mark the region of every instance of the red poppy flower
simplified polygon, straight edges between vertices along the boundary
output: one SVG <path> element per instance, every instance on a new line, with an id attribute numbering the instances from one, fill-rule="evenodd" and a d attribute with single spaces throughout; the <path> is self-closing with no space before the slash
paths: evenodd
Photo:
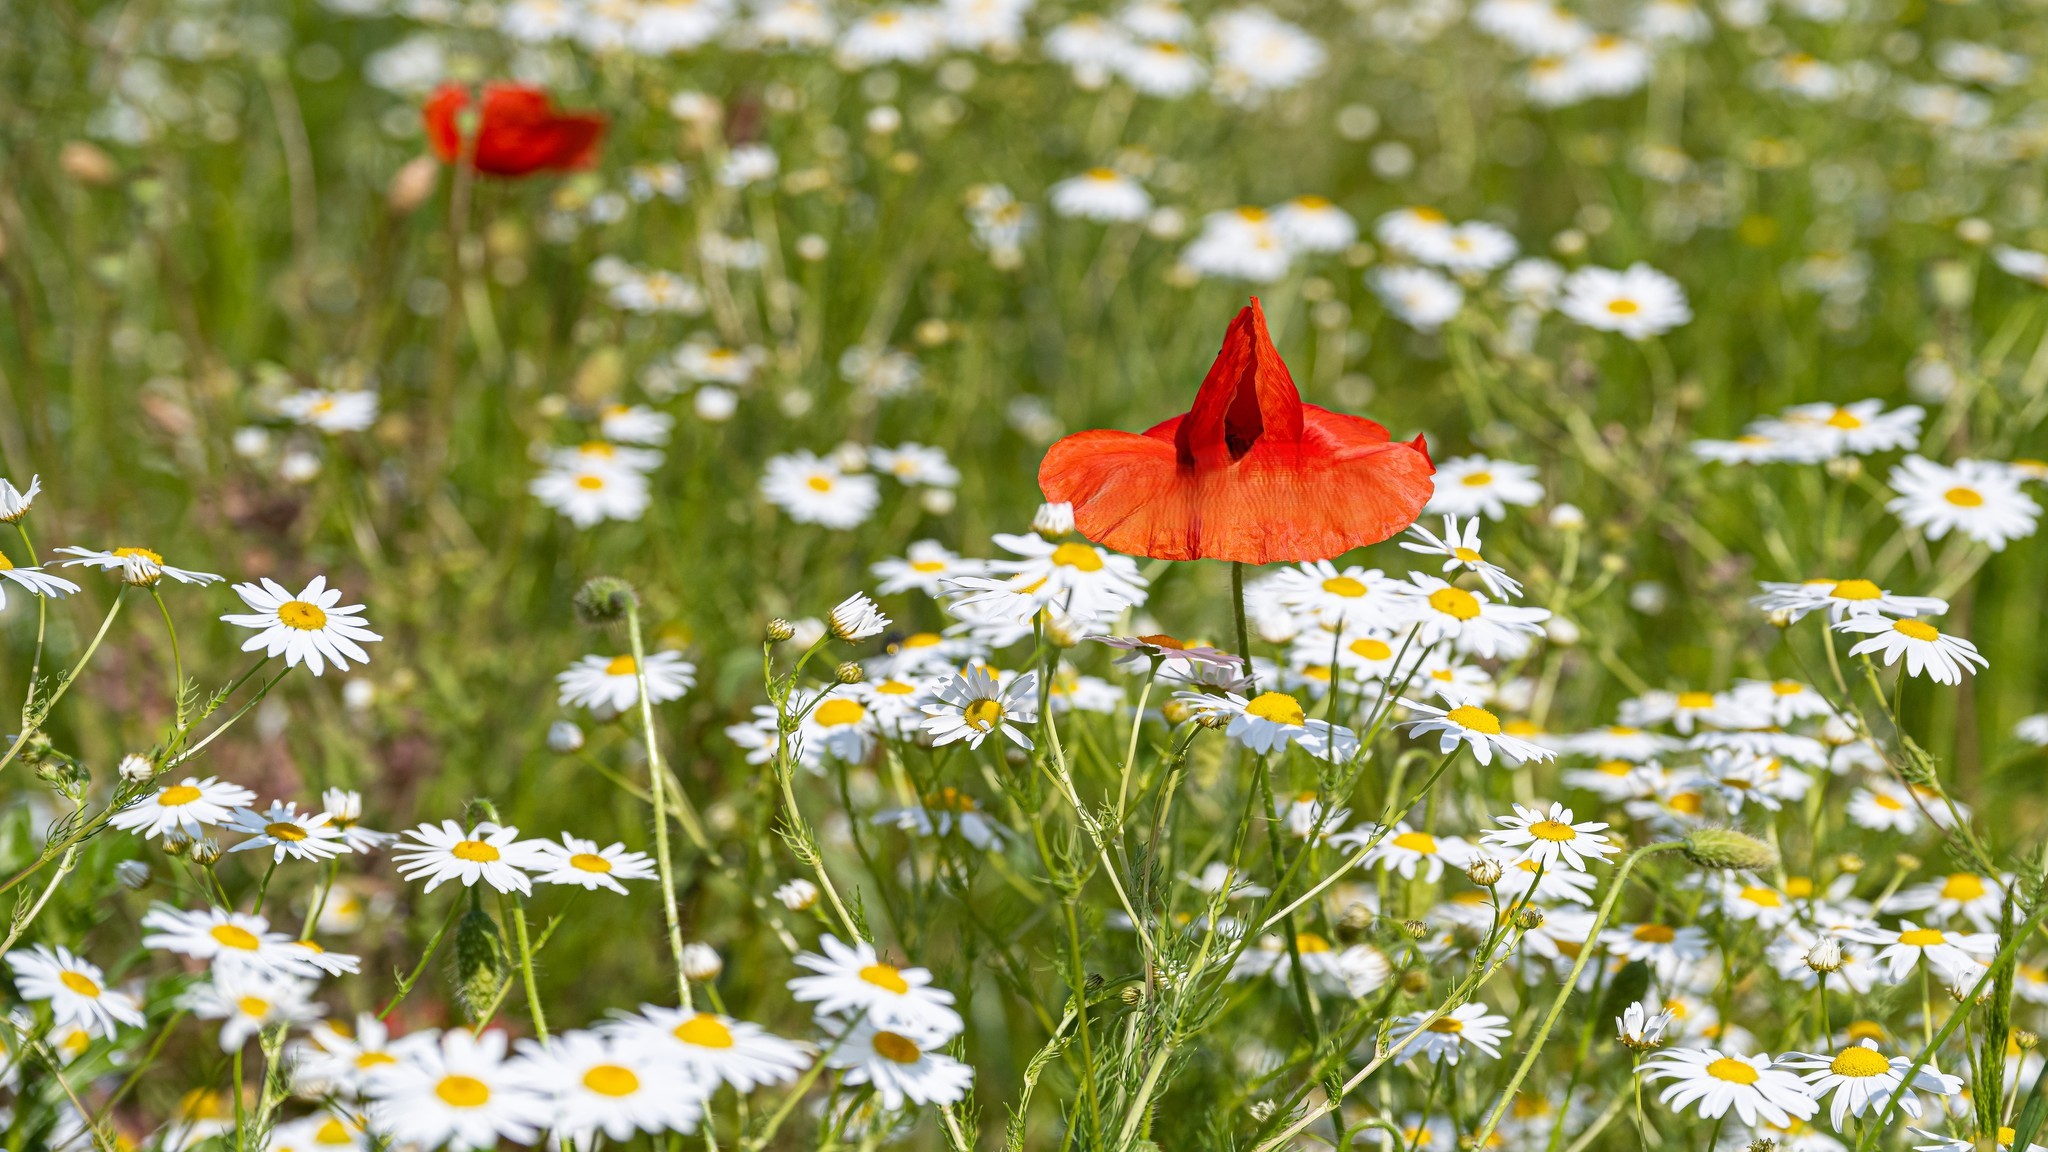
<path id="1" fill-rule="evenodd" d="M 1302 403 L 1254 299 L 1234 320 L 1189 412 L 1138 434 L 1107 430 L 1083 431 L 1055 443 L 1040 466 L 1039 481 L 1047 500 L 1073 504 L 1076 528 L 1086 537 L 1118 552 L 1173 560 L 1208 558 L 1258 564 L 1331 558 L 1353 548 L 1387 539 L 1413 523 L 1432 494 L 1434 469 L 1422 438 L 1395 444 L 1380 424 Z"/>
<path id="2" fill-rule="evenodd" d="M 593 161 L 607 124 L 603 116 L 557 113 L 548 94 L 540 88 L 500 83 L 484 86 L 473 159 L 477 172 L 510 177 L 585 167 Z M 437 91 L 424 107 L 424 119 L 431 148 L 443 162 L 454 162 L 461 154 L 462 142 L 457 118 L 471 98 L 466 87 L 448 84 Z"/>

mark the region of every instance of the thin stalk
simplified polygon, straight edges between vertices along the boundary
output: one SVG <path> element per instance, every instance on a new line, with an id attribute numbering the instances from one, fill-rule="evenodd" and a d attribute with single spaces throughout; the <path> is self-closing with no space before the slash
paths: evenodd
<path id="1" fill-rule="evenodd" d="M 118 613 L 125 598 L 127 586 L 123 585 L 89 645 L 78 661 L 61 680 L 49 700 L 38 709 L 31 709 L 33 716 L 25 715 L 21 730 L 0 760 L 0 769 L 4 769 L 16 756 L 27 740 L 54 708 L 82 672 L 99 647 Z"/>
<path id="2" fill-rule="evenodd" d="M 648 764 L 654 816 L 657 863 L 665 923 L 675 968 L 679 1003 L 684 1009 L 692 1006 L 689 982 L 684 972 L 682 936 L 676 907 L 674 879 L 669 847 L 665 779 L 655 728 L 652 704 L 645 673 L 645 655 L 637 601 L 627 607 L 627 620 L 638 694 L 639 712 Z M 540 1009 L 532 991 L 529 955 L 528 993 L 540 1034 L 545 1039 L 545 1027 L 540 1022 Z M 522 912 L 518 929 L 523 941 L 525 930 Z"/>
<path id="3" fill-rule="evenodd" d="M 530 1013 L 538 1039 L 544 1047 L 550 1042 L 543 1005 L 538 995 L 533 959 L 534 953 L 524 909 L 524 900 L 514 897 L 514 925 L 515 937 L 519 948 L 523 985 Z M 689 1007 L 687 981 L 684 982 L 683 1006 Z"/>

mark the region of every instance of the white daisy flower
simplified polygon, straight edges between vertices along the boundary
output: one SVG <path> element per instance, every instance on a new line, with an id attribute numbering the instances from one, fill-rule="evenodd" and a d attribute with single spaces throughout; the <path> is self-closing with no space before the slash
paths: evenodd
<path id="1" fill-rule="evenodd" d="M 925 837 L 945 837 L 957 831 L 969 845 L 981 851 L 1001 845 L 1009 830 L 982 812 L 977 801 L 971 796 L 950 787 L 943 787 L 924 797 L 920 804 L 878 811 L 871 820 L 878 825 L 894 827 Z"/>
<path id="2" fill-rule="evenodd" d="M 833 462 L 804 450 L 769 458 L 760 485 L 761 495 L 797 522 L 817 524 L 834 529 L 850 529 L 864 522 L 879 503 L 879 488 L 873 475 L 846 472 Z"/>
<path id="3" fill-rule="evenodd" d="M 638 1015 L 624 1015 L 604 1026 L 629 1042 L 677 1063 L 707 1091 L 723 1081 L 744 1095 L 763 1085 L 790 1083 L 811 1063 L 811 1056 L 806 1046 L 778 1037 L 755 1025 L 718 1014 L 643 1004 Z"/>
<path id="4" fill-rule="evenodd" d="M 249 789 L 210 777 L 205 778 L 187 777 L 178 784 L 167 785 L 127 806 L 108 820 L 112 827 L 135 832 L 147 839 L 175 831 L 188 836 L 197 836 L 203 827 L 225 823 L 234 811 L 256 801 L 256 794 Z"/>
<path id="5" fill-rule="evenodd" d="M 1188 95 L 1201 86 L 1207 74 L 1205 65 L 1185 47 L 1164 39 L 1138 44 L 1127 44 L 1111 60 L 1111 69 L 1134 89 L 1145 95 L 1173 99 Z"/>
<path id="6" fill-rule="evenodd" d="M 1463 289 L 1455 282 L 1433 269 L 1408 265 L 1390 265 L 1372 270 L 1368 275 L 1368 284 L 1390 312 L 1403 323 L 1422 332 L 1434 332 L 1456 317 L 1462 309 L 1465 297 Z"/>
<path id="7" fill-rule="evenodd" d="M 1903 1084 L 1905 1074 L 1915 1062 L 1910 1056 L 1885 1056 L 1874 1040 L 1867 1039 L 1836 1054 L 1792 1052 L 1778 1058 L 1774 1066 L 1804 1072 L 1809 1093 L 1817 1100 L 1833 1096 L 1829 1118 L 1838 1132 L 1844 1129 L 1847 1116 L 1861 1117 L 1874 1109 L 1881 1113 L 1899 1092 L 1898 1108 L 1907 1116 L 1918 1118 L 1923 1110 L 1915 1091 L 1948 1098 L 1962 1091 L 1962 1079 L 1940 1073 L 1930 1062 L 1919 1070 L 1910 1084 Z"/>
<path id="8" fill-rule="evenodd" d="M 1041 604 L 1052 605 L 1079 617 L 1114 616 L 1125 609 L 1144 605 L 1147 596 L 1145 579 L 1132 559 L 1077 540 L 1056 544 L 1035 533 L 1017 535 L 998 533 L 992 537 L 995 544 L 1020 558 L 987 561 L 988 572 L 1032 584 L 1025 590 Z"/>
<path id="9" fill-rule="evenodd" d="M 80 587 L 72 582 L 45 571 L 40 567 L 16 567 L 4 554 L 0 554 L 0 577 L 12 582 L 35 596 L 58 598 L 78 592 Z M 0 584 L 0 609 L 4 609 L 6 602 L 5 584 Z"/>
<path id="10" fill-rule="evenodd" d="M 564 833 L 559 842 L 540 840 L 528 842 L 538 855 L 531 867 L 536 881 L 546 884 L 575 885 L 589 891 L 601 887 L 623 894 L 627 890 L 619 881 L 652 878 L 655 874 L 650 857 L 644 853 L 627 851 L 621 842 L 600 848 L 595 840 L 586 840 Z"/>
<path id="11" fill-rule="evenodd" d="M 1316 759 L 1348 760 L 1358 751 L 1359 741 L 1354 731 L 1306 715 L 1301 701 L 1290 694 L 1268 691 L 1249 698 L 1234 692 L 1218 695 L 1202 692 L 1176 692 L 1174 699 L 1187 707 L 1195 715 L 1225 722 L 1225 734 L 1253 752 L 1267 754 L 1282 750 L 1289 744 L 1295 744 Z"/>
<path id="12" fill-rule="evenodd" d="M 1886 504 L 1886 508 L 1928 539 L 1941 539 L 1952 530 L 1999 553 L 2011 541 L 2033 535 L 2041 512 L 2040 505 L 2020 490 L 2020 480 L 2007 465 L 1965 458 L 1948 467 L 1911 454 L 1890 472 L 1887 483 L 1900 494 Z"/>
<path id="13" fill-rule="evenodd" d="M 1271 283 L 1285 276 L 1293 261 L 1294 250 L 1273 225 L 1268 212 L 1255 206 L 1242 206 L 1234 210 L 1213 212 L 1204 217 L 1202 229 L 1180 254 L 1180 265 L 1200 276 L 1239 279 L 1255 283 Z"/>
<path id="14" fill-rule="evenodd" d="M 214 970 L 211 981 L 193 985 L 179 1002 L 181 1007 L 201 1019 L 221 1021 L 220 1046 L 224 1052 L 234 1053 L 269 1027 L 294 1025 L 319 1018 L 320 1009 L 309 1000 L 314 987 L 313 981 L 244 969 L 228 968 Z"/>
<path id="15" fill-rule="evenodd" d="M 1393 1025 L 1391 1043 L 1396 1046 L 1414 1037 L 1404 1050 L 1403 1062 L 1422 1057 L 1434 1064 L 1449 1063 L 1455 1067 L 1470 1050 L 1496 1060 L 1499 1056 L 1499 1044 L 1509 1036 L 1508 1018 L 1490 1013 L 1484 1004 L 1467 1003 L 1432 1021 L 1423 1023 L 1431 1013 L 1419 1012 L 1400 1017 Z"/>
<path id="16" fill-rule="evenodd" d="M 16 949 L 5 954 L 7 965 L 13 970 L 17 992 L 23 1001 L 48 1001 L 56 1028 L 76 1027 L 112 1039 L 121 1025 L 140 1027 L 145 1019 L 141 1006 L 133 996 L 107 987 L 103 970 L 66 948 L 38 945 L 28 949 Z"/>
<path id="17" fill-rule="evenodd" d="M 1769 681 L 1755 680 L 1738 681 L 1732 692 L 1744 701 L 1748 709 L 1768 717 L 1771 723 L 1780 726 L 1790 725 L 1802 720 L 1831 716 L 1834 710 L 1826 697 L 1804 682 L 1787 678 Z"/>
<path id="18" fill-rule="evenodd" d="M 949 489 L 959 485 L 960 474 L 943 449 L 906 441 L 894 448 L 874 447 L 869 450 L 869 465 L 879 474 L 889 475 L 905 485 Z"/>
<path id="19" fill-rule="evenodd" d="M 934 693 L 934 702 L 921 706 L 927 718 L 922 725 L 937 746 L 963 740 L 976 749 L 987 736 L 997 731 L 1026 751 L 1035 746 L 1023 727 L 1037 723 L 1036 672 L 1021 674 L 1002 685 L 987 667 L 978 666 L 956 675 Z"/>
<path id="20" fill-rule="evenodd" d="M 894 1110 L 910 1105 L 951 1104 L 963 1099 L 973 1083 L 974 1069 L 936 1050 L 946 1044 L 947 1034 L 894 1021 L 878 1021 L 864 1016 L 850 1024 L 830 1018 L 821 1023 L 835 1041 L 826 1058 L 829 1066 L 844 1070 L 842 1080 L 849 1085 L 871 1084 L 883 1109 Z"/>
<path id="21" fill-rule="evenodd" d="M 1902 889 L 1882 905 L 1882 911 L 1931 911 L 1935 917 L 1948 921 L 1962 915 L 1981 932 L 1996 929 L 2003 904 L 2003 891 L 1995 879 L 1968 872 L 1959 872 Z"/>
<path id="22" fill-rule="evenodd" d="M 179 568 L 165 564 L 162 555 L 152 550 L 137 546 L 123 546 L 105 552 L 78 547 L 65 547 L 54 549 L 58 553 L 76 557 L 62 562 L 66 566 L 84 565 L 106 571 L 118 570 L 123 582 L 132 586 L 145 587 L 155 586 L 166 576 L 179 583 L 203 586 L 225 580 L 220 575 Z"/>
<path id="23" fill-rule="evenodd" d="M 17 524 L 28 515 L 40 490 L 40 475 L 33 475 L 25 490 L 18 489 L 8 480 L 0 477 L 0 523 Z"/>
<path id="24" fill-rule="evenodd" d="M 1448 251 L 1454 227 L 1442 212 L 1432 207 L 1413 206 L 1392 211 L 1379 217 L 1374 226 L 1374 236 L 1386 248 L 1414 259 L 1435 262 Z"/>
<path id="25" fill-rule="evenodd" d="M 371 1129 L 395 1144 L 432 1148 L 446 1144 L 469 1149 L 492 1149 L 503 1139 L 530 1144 L 554 1117 L 549 1097 L 534 1089 L 521 1066 L 506 1060 L 507 1038 L 503 1030 L 491 1029 L 478 1034 L 456 1027 L 434 1038 L 424 1036 L 404 1047 L 399 1063 L 379 1067 L 370 1074 L 365 1090 Z"/>
<path id="26" fill-rule="evenodd" d="M 1453 272 L 1461 274 L 1490 272 L 1514 259 L 1519 249 L 1515 239 L 1506 229 L 1486 221 L 1467 221 L 1452 228 L 1441 249 L 1424 258 Z"/>
<path id="27" fill-rule="evenodd" d="M 651 500 L 648 482 L 641 473 L 618 468 L 554 467 L 545 471 L 530 484 L 529 491 L 546 506 L 567 517 L 579 528 L 588 528 L 607 520 L 638 521 Z"/>
<path id="28" fill-rule="evenodd" d="M 1653 760 L 1677 747 L 1678 743 L 1674 738 L 1631 725 L 1621 724 L 1563 737 L 1563 750 L 1572 754 L 1589 756 L 1603 761 L 1614 760 L 1642 763 Z"/>
<path id="29" fill-rule="evenodd" d="M 890 63 L 921 64 L 927 62 L 943 45 L 944 27 L 935 8 L 890 7 L 872 12 L 851 24 L 841 35 L 836 50 L 836 58 L 844 67 L 862 69 Z"/>
<path id="30" fill-rule="evenodd" d="M 1588 266 L 1572 272 L 1566 279 L 1558 309 L 1565 316 L 1595 330 L 1617 332 L 1633 340 L 1641 340 L 1666 332 L 1693 319 L 1682 288 L 1670 277 L 1639 261 L 1623 271 Z"/>
<path id="31" fill-rule="evenodd" d="M 1494 818 L 1504 828 L 1485 831 L 1481 838 L 1484 843 L 1514 850 L 1516 860 L 1544 864 L 1546 872 L 1554 869 L 1560 862 L 1573 871 L 1585 871 L 1588 861 L 1601 861 L 1620 849 L 1611 838 L 1600 833 L 1609 826 L 1603 822 L 1574 823 L 1573 811 L 1557 803 L 1551 804 L 1547 812 L 1515 803 L 1513 814 Z"/>
<path id="32" fill-rule="evenodd" d="M 903 558 L 891 558 L 874 563 L 869 570 L 880 580 L 878 594 L 889 595 L 914 589 L 934 598 L 940 596 L 947 582 L 956 577 L 980 575 L 985 569 L 982 561 L 959 556 L 935 540 L 926 539 L 912 542 Z"/>
<path id="33" fill-rule="evenodd" d="M 1849 933 L 1849 938 L 1878 947 L 1875 962 L 1888 968 L 1888 974 L 1893 983 L 1903 983 L 1923 961 L 1945 978 L 1951 973 L 1978 969 L 1988 962 L 1998 949 L 1994 933 L 1961 933 L 1920 926 L 1910 920 L 1901 920 L 1895 929 L 1866 928 Z"/>
<path id="34" fill-rule="evenodd" d="M 1494 713 L 1474 704 L 1462 704 L 1446 709 L 1401 697 L 1399 705 L 1422 716 L 1399 724 L 1412 738 L 1440 732 L 1438 751 L 1448 756 L 1462 743 L 1470 746 L 1475 759 L 1482 765 L 1489 765 L 1496 750 L 1510 765 L 1518 766 L 1526 762 L 1552 760 L 1555 755 L 1552 751 L 1526 740 L 1503 733 L 1501 721 Z"/>
<path id="35" fill-rule="evenodd" d="M 1669 1010 L 1639 1002 L 1628 1005 L 1616 1019 L 1617 1037 L 1624 1046 L 1639 1051 L 1657 1047 L 1663 1043 L 1665 1033 L 1674 1021 L 1674 1014 Z"/>
<path id="36" fill-rule="evenodd" d="M 1705 930 L 1689 925 L 1675 927 L 1660 923 L 1640 923 L 1609 928 L 1601 932 L 1600 941 L 1610 954 L 1625 960 L 1644 962 L 1661 982 L 1668 986 L 1687 967 L 1707 958 L 1713 950 Z"/>
<path id="37" fill-rule="evenodd" d="M 1857 634 L 1873 634 L 1850 648 L 1850 656 L 1872 653 L 1882 654 L 1886 667 L 1894 666 L 1904 657 L 1907 673 L 1917 676 L 1924 675 L 1938 683 L 1950 685 L 1959 684 L 1965 674 L 1974 674 L 1973 666 L 1988 667 L 1988 662 L 1970 641 L 1943 633 L 1933 625 L 1917 619 L 1888 620 L 1874 616 L 1853 616 L 1833 626 L 1836 631 Z"/>
<path id="38" fill-rule="evenodd" d="M 685 380 L 695 383 L 739 387 L 750 383 L 757 368 L 757 358 L 746 351 L 738 351 L 699 340 L 693 340 L 678 347 L 671 357 L 675 368 Z"/>
<path id="39" fill-rule="evenodd" d="M 843 1012 L 862 1014 L 865 1021 L 884 1026 L 899 1026 L 936 1035 L 939 1042 L 960 1032 L 965 1024 L 951 1005 L 955 1000 L 951 992 L 931 986 L 932 974 L 924 968 L 903 968 L 881 961 L 871 944 L 860 940 L 850 947 L 828 933 L 819 941 L 824 954 L 798 953 L 794 963 L 819 975 L 793 977 L 787 983 L 794 1000 L 814 1003 L 814 1010 L 820 1018 Z"/>
<path id="40" fill-rule="evenodd" d="M 1407 609 L 1406 601 L 1413 589 L 1401 580 L 1387 578 L 1381 570 L 1352 566 L 1340 570 L 1328 560 L 1308 562 L 1286 568 L 1262 580 L 1262 596 L 1292 612 L 1313 618 L 1325 628 L 1347 627 L 1359 629 L 1390 626 Z"/>
<path id="41" fill-rule="evenodd" d="M 666 444 L 672 432 L 674 417 L 643 405 L 610 404 L 599 411 L 600 432 L 606 441 L 632 445 L 660 446 Z"/>
<path id="42" fill-rule="evenodd" d="M 253 612 L 221 616 L 224 622 L 258 631 L 242 643 L 242 652 L 264 650 L 269 657 L 284 656 L 287 668 L 304 662 L 315 676 L 323 674 L 326 662 L 345 672 L 351 660 L 366 665 L 369 657 L 360 642 L 378 642 L 382 637 L 369 630 L 360 615 L 364 605 L 339 605 L 341 590 L 327 588 L 325 576 L 316 576 L 296 596 L 273 580 L 234 585 L 234 590 Z"/>
<path id="43" fill-rule="evenodd" d="M 1732 1109 L 1745 1125 L 1770 1124 L 1781 1128 L 1811 1117 L 1819 1107 L 1797 1075 L 1773 1067 L 1772 1057 L 1711 1049 L 1676 1049 L 1661 1053 L 1642 1064 L 1641 1072 L 1647 1080 L 1672 1080 L 1660 1095 L 1659 1102 L 1679 1111 L 1697 1106 L 1700 1117 L 1711 1119 L 1722 1118 Z"/>
<path id="44" fill-rule="evenodd" d="M 892 622 L 865 593 L 855 593 L 834 606 L 828 614 L 827 623 L 831 633 L 843 642 L 858 642 L 881 634 Z"/>
<path id="45" fill-rule="evenodd" d="M 1332 253 L 1345 251 L 1358 240 L 1358 224 L 1349 214 L 1326 198 L 1313 195 L 1302 195 L 1270 209 L 1272 225 L 1285 241 L 1300 252 Z"/>
<path id="46" fill-rule="evenodd" d="M 485 822 L 468 831 L 452 820 L 443 820 L 439 826 L 424 823 L 403 834 L 411 841 L 393 853 L 401 878 L 426 880 L 427 893 L 449 880 L 458 880 L 467 888 L 481 881 L 498 891 L 531 895 L 531 882 L 525 869 L 539 871 L 549 866 L 546 856 L 533 841 L 518 841 L 518 829 Z"/>
<path id="47" fill-rule="evenodd" d="M 639 703 L 639 673 L 634 657 L 628 654 L 615 656 L 589 655 L 582 657 L 555 678 L 560 690 L 559 701 L 563 707 L 582 707 L 622 714 Z M 695 666 L 674 651 L 659 651 L 646 656 L 644 671 L 650 700 L 658 705 L 680 698 L 695 685 Z"/>
<path id="48" fill-rule="evenodd" d="M 265 810 L 246 808 L 237 810 L 226 825 L 227 829 L 253 837 L 234 846 L 231 851 L 273 850 L 273 864 L 289 857 L 302 860 L 325 860 L 353 850 L 339 829 L 333 828 L 331 815 L 325 811 L 297 812 L 295 802 L 275 801 Z"/>
<path id="49" fill-rule="evenodd" d="M 1461 837 L 1420 832 L 1404 821 L 1394 825 L 1366 857 L 1365 864 L 1400 874 L 1404 879 L 1415 879 L 1419 870 L 1423 880 L 1433 883 L 1440 879 L 1446 864 L 1453 868 L 1463 869 L 1479 856 L 1477 849 Z M 1355 848 L 1364 846 L 1384 831 L 1376 826 L 1362 826 L 1329 836 L 1330 844 Z"/>
<path id="50" fill-rule="evenodd" d="M 1938 598 L 1895 594 L 1866 579 L 1856 578 L 1841 580 L 1822 578 L 1796 583 L 1762 582 L 1763 595 L 1752 598 L 1751 603 L 1766 613 L 1785 611 L 1793 622 L 1816 610 L 1827 609 L 1830 621 L 1837 622 L 1851 616 L 1880 615 L 1906 617 L 1944 614 L 1948 609 L 1948 602 Z"/>
<path id="51" fill-rule="evenodd" d="M 1495 603 L 1482 595 L 1466 591 L 1439 578 L 1422 573 L 1409 574 L 1415 593 L 1405 599 L 1406 621 L 1417 629 L 1415 643 L 1427 647 L 1447 641 L 1460 653 L 1486 658 L 1515 659 L 1527 653 L 1536 637 L 1542 635 L 1542 622 L 1551 618 L 1547 609 Z"/>
<path id="52" fill-rule="evenodd" d="M 1887 780 L 1871 779 L 1852 793 L 1845 810 L 1851 821 L 1864 828 L 1875 831 L 1892 831 L 1911 836 L 1920 828 L 1924 810 L 1938 826 L 1947 827 L 1954 821 L 1939 795 L 1915 786 L 1901 787 Z M 1959 804 L 1959 808 L 1967 819 L 1968 810 Z"/>
<path id="53" fill-rule="evenodd" d="M 366 852 L 381 848 L 396 838 L 394 834 L 367 828 L 360 825 L 363 804 L 361 794 L 353 790 L 338 788 L 328 788 L 322 792 L 322 806 L 329 818 L 330 825 L 335 828 L 353 851 Z"/>
<path id="54" fill-rule="evenodd" d="M 312 961 L 310 952 L 284 933 L 270 931 L 265 917 L 218 909 L 186 911 L 159 904 L 141 918 L 141 927 L 154 930 L 142 938 L 143 947 L 162 949 L 205 961 L 218 970 L 249 971 L 272 976 L 317 977 L 321 970 Z"/>
<path id="55" fill-rule="evenodd" d="M 1788 436 L 1809 442 L 1817 456 L 1824 459 L 1845 455 L 1861 455 L 1914 447 L 1919 439 L 1924 410 L 1912 404 L 1884 412 L 1882 400 L 1868 399 L 1841 406 L 1824 402 L 1793 406 L 1776 421 L 1760 421 L 1753 429 L 1768 435 Z"/>
<path id="56" fill-rule="evenodd" d="M 378 397 L 376 392 L 368 390 L 340 390 L 306 389 L 284 396 L 276 406 L 282 416 L 299 424 L 332 434 L 362 431 L 374 424 L 378 411 Z"/>
<path id="57" fill-rule="evenodd" d="M 358 1012 L 352 1024 L 324 1022 L 312 1024 L 308 1041 L 293 1045 L 291 1068 L 294 1090 L 310 1096 L 334 1095 L 352 1097 L 360 1093 L 370 1074 L 379 1068 L 398 1063 L 401 1045 L 418 1040 L 392 1037 L 386 1024 L 371 1012 Z"/>
<path id="58" fill-rule="evenodd" d="M 1505 516 L 1507 506 L 1531 506 L 1542 500 L 1545 491 L 1536 478 L 1538 470 L 1533 466 L 1514 462 L 1493 460 L 1481 455 L 1470 455 L 1451 459 L 1438 464 L 1433 479 L 1434 490 L 1427 506 L 1428 511 L 1450 516 L 1475 517 L 1483 514 L 1487 519 L 1498 520 Z"/>
<path id="59" fill-rule="evenodd" d="M 1408 529 L 1417 541 L 1402 541 L 1400 546 L 1407 551 L 1447 558 L 1440 571 L 1447 574 L 1459 570 L 1471 571 L 1481 580 L 1490 595 L 1502 600 L 1520 598 L 1522 585 L 1508 576 L 1503 569 L 1482 557 L 1479 532 L 1480 518 L 1475 514 L 1460 527 L 1457 516 L 1447 514 L 1443 519 L 1443 536 L 1439 537 L 1418 523 Z"/>
<path id="60" fill-rule="evenodd" d="M 650 1049 L 596 1032 L 572 1031 L 556 1035 L 546 1044 L 524 1039 L 518 1042 L 517 1070 L 531 1089 L 547 1096 L 548 1127 L 567 1143 L 592 1142 L 598 1133 L 624 1144 L 639 1132 L 693 1132 L 702 1117 L 710 1086 Z"/>
<path id="61" fill-rule="evenodd" d="M 1384 984 L 1392 969 L 1384 954 L 1366 944 L 1338 950 L 1327 938 L 1312 932 L 1297 933 L 1291 955 L 1285 937 L 1272 933 L 1260 938 L 1255 946 L 1241 951 L 1227 978 L 1236 981 L 1265 978 L 1285 987 L 1292 979 L 1294 955 L 1299 955 L 1303 971 L 1311 983 L 1324 993 L 1361 997 Z M 1229 928 L 1234 933 L 1243 929 Z"/>

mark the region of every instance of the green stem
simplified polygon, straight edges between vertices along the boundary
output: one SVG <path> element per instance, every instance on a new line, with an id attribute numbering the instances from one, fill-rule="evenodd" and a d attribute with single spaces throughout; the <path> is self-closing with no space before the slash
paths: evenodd
<path id="1" fill-rule="evenodd" d="M 534 951 L 530 939 L 523 899 L 514 898 L 514 931 L 520 952 L 523 986 L 537 1037 L 543 1046 L 549 1043 L 549 1035 L 542 1003 L 538 995 L 533 959 Z M 685 980 L 683 1007 L 690 1006 Z"/>
<path id="2" fill-rule="evenodd" d="M 4 756 L 0 756 L 0 769 L 4 769 L 17 755 L 31 734 L 37 729 L 76 680 L 89 660 L 93 657 L 118 613 L 128 591 L 125 584 L 117 594 L 107 614 L 84 653 L 68 673 L 60 680 L 56 689 L 48 701 L 38 709 L 30 709 L 31 715 L 25 715 L 22 730 L 15 738 Z"/>
<path id="3" fill-rule="evenodd" d="M 159 609 L 168 634 L 173 660 L 173 673 L 172 696 L 175 716 L 174 727 L 181 732 L 185 726 L 186 698 L 181 649 L 175 626 L 159 587 L 151 584 L 149 591 Z"/>
<path id="4" fill-rule="evenodd" d="M 657 863 L 665 923 L 674 964 L 680 1007 L 692 1007 L 691 994 L 683 963 L 683 944 L 675 898 L 675 890 L 668 835 L 665 772 L 662 766 L 654 722 L 653 709 L 645 672 L 645 655 L 637 602 L 628 606 L 627 619 L 638 692 L 640 718 L 649 770 L 654 817 Z M 528 991 L 538 1025 L 540 1017 L 538 1002 L 533 997 L 529 964 Z M 522 911 L 519 924 L 523 948 L 524 924 Z"/>

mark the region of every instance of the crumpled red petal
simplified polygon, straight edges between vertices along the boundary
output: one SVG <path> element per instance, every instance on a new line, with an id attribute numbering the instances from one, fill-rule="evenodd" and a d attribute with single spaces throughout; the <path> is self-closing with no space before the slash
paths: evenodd
<path id="1" fill-rule="evenodd" d="M 494 84 L 485 87 L 474 155 L 475 170 L 491 175 L 522 176 L 543 171 L 565 171 L 592 164 L 607 124 L 599 115 L 556 113 L 546 91 L 522 85 Z M 422 109 L 430 145 L 443 162 L 453 162 L 459 155 L 462 144 L 457 116 L 468 103 L 468 92 L 460 86 L 450 84 L 438 90 Z"/>

